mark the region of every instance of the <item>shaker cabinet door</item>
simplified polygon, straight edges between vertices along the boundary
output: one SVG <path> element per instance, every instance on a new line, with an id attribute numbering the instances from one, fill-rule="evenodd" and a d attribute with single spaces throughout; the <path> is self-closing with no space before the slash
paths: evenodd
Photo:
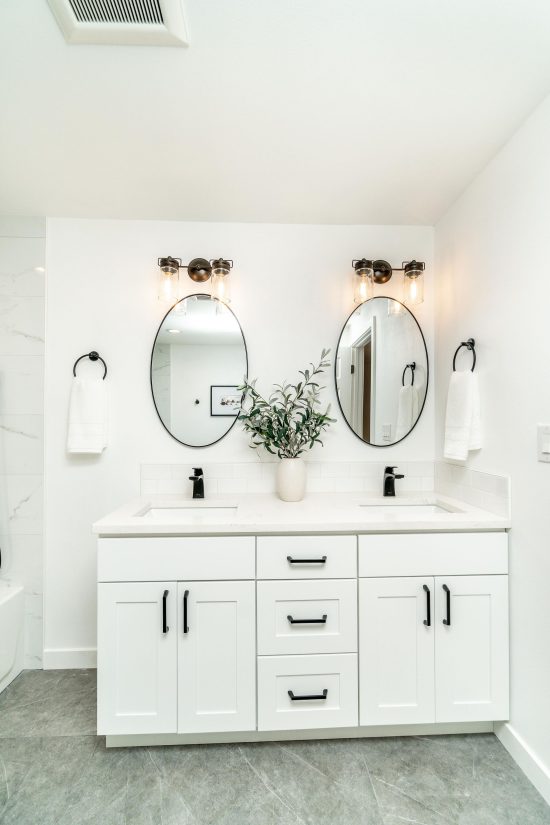
<path id="1" fill-rule="evenodd" d="M 430 577 L 359 579 L 360 725 L 383 725 L 429 723 L 434 721 L 434 580 Z"/>
<path id="2" fill-rule="evenodd" d="M 255 639 L 255 585 L 253 581 L 212 582 L 179 582 L 178 587 L 178 733 L 239 731 L 254 730 L 256 726 L 256 662 Z"/>
<path id="3" fill-rule="evenodd" d="M 436 642 L 436 722 L 507 720 L 508 716 L 509 669 L 508 638 L 508 577 L 503 575 L 490 576 L 462 576 L 440 577 L 435 578 L 436 604 L 435 638 Z"/>
<path id="4" fill-rule="evenodd" d="M 176 601 L 177 585 L 173 582 L 134 582 L 130 583 L 101 583 L 98 589 L 98 733 L 109 735 L 162 733 L 175 733 L 177 729 L 177 652 Z"/>

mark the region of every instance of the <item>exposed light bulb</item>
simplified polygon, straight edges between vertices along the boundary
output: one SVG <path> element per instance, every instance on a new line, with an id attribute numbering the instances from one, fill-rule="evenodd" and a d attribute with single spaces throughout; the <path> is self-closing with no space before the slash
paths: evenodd
<path id="1" fill-rule="evenodd" d="M 229 275 L 231 264 L 228 260 L 218 259 L 213 262 L 211 279 L 212 285 L 212 296 L 226 305 L 230 303 L 230 292 Z"/>
<path id="2" fill-rule="evenodd" d="M 158 297 L 160 301 L 171 306 L 177 302 L 179 298 L 179 268 L 178 261 L 170 257 L 159 259 L 159 276 Z"/>
<path id="3" fill-rule="evenodd" d="M 422 303 L 424 299 L 424 274 L 425 264 L 420 262 L 412 261 L 404 265 L 404 279 L 403 283 L 404 289 L 404 295 L 403 297 L 404 303 L 411 305 L 417 305 Z"/>
<path id="4" fill-rule="evenodd" d="M 365 259 L 354 262 L 354 302 L 360 304 L 372 298 L 374 291 L 374 285 L 373 278 L 374 272 L 372 262 Z"/>

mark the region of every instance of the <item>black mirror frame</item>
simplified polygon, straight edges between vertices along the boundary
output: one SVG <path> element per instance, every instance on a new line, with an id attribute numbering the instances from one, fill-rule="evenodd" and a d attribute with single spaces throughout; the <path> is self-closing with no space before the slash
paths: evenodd
<path id="1" fill-rule="evenodd" d="M 185 296 L 171 306 L 162 319 L 155 335 L 151 351 L 150 366 L 150 382 L 151 394 L 156 413 L 163 427 L 170 436 L 181 445 L 195 449 L 200 449 L 212 446 L 216 444 L 228 435 L 235 425 L 239 417 L 236 415 L 233 422 L 224 433 L 216 440 L 204 445 L 192 445 L 185 442 L 175 436 L 168 428 L 164 422 L 160 414 L 157 406 L 153 389 L 153 355 L 157 339 L 165 320 L 176 305 L 189 298 L 197 297 L 204 299 L 205 293 L 195 293 Z M 248 354 L 246 341 L 242 327 L 236 315 L 233 311 L 227 304 L 223 304 L 228 311 L 231 312 L 239 328 L 242 337 L 245 353 L 245 373 L 243 377 L 248 378 Z M 221 304 L 223 303 L 218 298 L 208 295 L 207 297 L 211 300 Z"/>
<path id="2" fill-rule="evenodd" d="M 355 308 L 348 316 L 343 326 L 339 336 L 335 352 L 334 367 L 334 380 L 336 397 L 338 402 L 339 409 L 346 424 L 354 435 L 362 444 L 376 448 L 385 448 L 392 447 L 406 439 L 413 431 L 419 422 L 425 406 L 428 394 L 429 384 L 429 357 L 424 334 L 416 317 L 406 305 L 396 299 L 386 295 L 377 295 L 364 302 Z M 347 324 L 356 311 L 363 305 L 379 298 L 395 301 L 405 310 L 408 312 L 416 324 L 420 333 L 424 347 L 426 356 L 426 383 L 424 399 L 416 420 L 414 424 L 403 438 L 387 444 L 375 444 L 366 440 L 357 434 L 350 424 L 341 405 L 337 382 L 337 372 L 338 352 L 342 336 Z"/>

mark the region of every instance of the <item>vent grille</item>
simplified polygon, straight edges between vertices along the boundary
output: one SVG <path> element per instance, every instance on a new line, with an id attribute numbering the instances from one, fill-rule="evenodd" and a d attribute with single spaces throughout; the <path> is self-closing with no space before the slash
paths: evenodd
<path id="1" fill-rule="evenodd" d="M 77 20 L 81 23 L 95 23 L 138 24 L 155 24 L 160 25 L 164 23 L 162 11 L 159 0 L 68 0 L 71 8 Z"/>

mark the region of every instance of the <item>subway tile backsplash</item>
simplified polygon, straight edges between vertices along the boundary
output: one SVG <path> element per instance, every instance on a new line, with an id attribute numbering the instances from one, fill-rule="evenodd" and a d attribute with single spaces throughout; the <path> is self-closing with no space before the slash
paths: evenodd
<path id="1" fill-rule="evenodd" d="M 309 492 L 360 492 L 381 493 L 385 462 L 328 462 L 312 461 L 307 463 L 307 488 Z M 208 496 L 236 493 L 272 493 L 276 488 L 275 481 L 277 462 L 246 462 L 202 464 L 205 476 L 205 491 Z M 143 495 L 155 493 L 191 495 L 191 485 L 188 479 L 191 469 L 189 465 L 148 464 L 141 466 L 141 491 Z M 406 475 L 399 483 L 400 489 L 407 492 L 434 491 L 434 466 L 432 462 L 401 462 L 398 470 Z"/>
<path id="2" fill-rule="evenodd" d="M 511 513 L 511 485 L 509 476 L 500 476 L 479 471 L 441 461 L 435 463 L 435 490 L 442 494 L 462 500 L 472 505 L 504 517 L 509 517 Z"/>
<path id="3" fill-rule="evenodd" d="M 398 462 L 399 472 L 405 473 L 405 478 L 398 482 L 398 488 L 402 493 L 413 492 L 436 492 L 456 498 L 499 515 L 508 516 L 510 509 L 510 482 L 508 477 L 498 476 L 442 462 Z M 373 494 L 381 494 L 385 462 L 334 462 L 308 461 L 307 466 L 307 491 L 312 492 L 367 492 Z M 205 475 L 205 492 L 207 496 L 253 493 L 273 493 L 276 488 L 275 478 L 277 462 L 253 461 L 202 464 Z M 190 498 L 192 486 L 188 478 L 192 468 L 186 464 L 141 464 L 141 494 L 181 494 Z"/>

